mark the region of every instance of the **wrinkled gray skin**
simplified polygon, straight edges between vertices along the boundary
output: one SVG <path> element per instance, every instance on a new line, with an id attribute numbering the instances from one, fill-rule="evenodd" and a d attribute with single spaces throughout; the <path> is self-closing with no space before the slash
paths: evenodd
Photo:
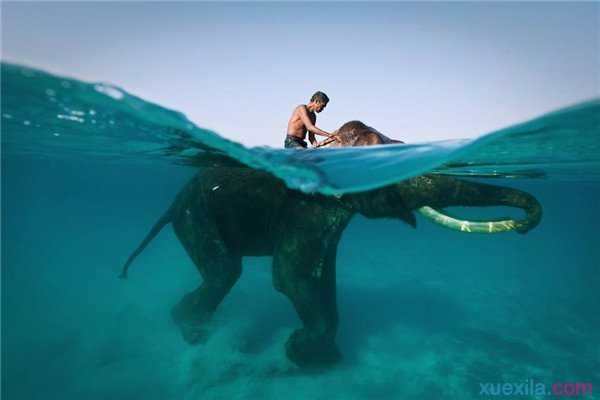
<path id="1" fill-rule="evenodd" d="M 510 206 L 522 208 L 528 214 L 527 223 L 519 227 L 521 234 L 536 226 L 541 217 L 541 207 L 534 197 L 520 190 L 466 181 L 439 175 L 424 175 L 382 188 L 361 193 L 345 195 L 340 198 L 306 194 L 287 188 L 283 182 L 266 172 L 245 168 L 204 168 L 183 189 L 125 264 L 122 278 L 133 260 L 167 223 L 171 223 L 177 236 L 203 278 L 202 284 L 195 290 L 185 295 L 172 311 L 172 316 L 188 343 L 196 343 L 205 339 L 207 321 L 241 275 L 243 256 L 273 256 L 273 286 L 289 298 L 304 325 L 292 334 L 286 344 L 287 356 L 300 367 L 334 363 L 341 357 L 335 342 L 338 320 L 336 300 L 336 252 L 341 235 L 354 214 L 361 214 L 369 218 L 397 218 L 416 228 L 416 222 L 412 211 L 426 205 L 438 208 L 453 206 Z"/>

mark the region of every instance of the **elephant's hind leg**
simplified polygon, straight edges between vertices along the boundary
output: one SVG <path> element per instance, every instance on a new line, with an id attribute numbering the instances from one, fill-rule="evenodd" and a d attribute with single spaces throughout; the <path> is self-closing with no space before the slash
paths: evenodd
<path id="1" fill-rule="evenodd" d="M 171 313 L 174 321 L 179 327 L 185 340 L 192 345 L 205 340 L 208 333 L 207 323 L 218 306 L 240 277 L 241 273 L 241 256 L 232 253 L 221 239 L 205 227 L 205 232 L 196 236 L 184 237 L 178 234 L 186 250 L 202 276 L 203 281 L 200 287 L 185 295 L 178 304 L 174 306 Z"/>
<path id="2" fill-rule="evenodd" d="M 341 356 L 335 342 L 335 337 L 338 325 L 338 317 L 336 300 L 335 261 L 336 245 L 328 249 L 320 249 L 312 243 L 305 243 L 299 242 L 293 243 L 287 241 L 278 248 L 274 257 L 273 271 L 275 288 L 287 296 L 292 302 L 304 326 L 293 333 L 286 343 L 286 351 L 288 358 L 300 366 L 311 366 L 332 364 L 340 360 Z"/>

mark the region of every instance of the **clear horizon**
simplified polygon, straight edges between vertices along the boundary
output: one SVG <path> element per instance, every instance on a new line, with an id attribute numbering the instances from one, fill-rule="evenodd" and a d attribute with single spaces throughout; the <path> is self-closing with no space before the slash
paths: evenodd
<path id="1" fill-rule="evenodd" d="M 314 90 L 327 92 L 332 102 L 318 117 L 317 126 L 330 132 L 348 120 L 359 119 L 389 136 L 411 142 L 474 137 L 600 95 L 600 3 L 588 3 L 234 3 L 2 3 L 2 8 L 2 60 L 21 64 L 88 81 L 109 82 L 147 100 L 184 113 L 199 126 L 215 130 L 223 136 L 250 146 L 265 145 L 281 148 L 289 116 L 296 105 L 307 102 Z"/>

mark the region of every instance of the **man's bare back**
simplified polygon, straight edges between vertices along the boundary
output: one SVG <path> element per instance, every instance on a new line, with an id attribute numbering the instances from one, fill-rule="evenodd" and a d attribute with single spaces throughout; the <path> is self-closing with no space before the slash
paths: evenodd
<path id="1" fill-rule="evenodd" d="M 320 113 L 326 106 L 329 100 L 325 94 L 321 92 L 316 92 L 312 97 L 310 102 L 306 105 L 300 105 L 295 108 L 290 118 L 288 123 L 285 147 L 306 147 L 305 137 L 308 131 L 310 144 L 316 145 L 317 141 L 315 135 L 330 137 L 331 134 L 316 127 L 316 113 Z"/>

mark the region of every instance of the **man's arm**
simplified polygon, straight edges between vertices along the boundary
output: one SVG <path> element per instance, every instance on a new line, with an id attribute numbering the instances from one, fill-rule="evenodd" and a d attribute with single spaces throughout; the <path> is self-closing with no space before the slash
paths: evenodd
<path id="1" fill-rule="evenodd" d="M 331 134 L 316 127 L 311 120 L 308 114 L 308 112 L 305 106 L 301 106 L 299 112 L 301 120 L 306 128 L 309 132 L 310 133 L 322 136 L 330 137 L 332 135 Z"/>
<path id="2" fill-rule="evenodd" d="M 318 143 L 314 133 L 313 132 L 309 132 L 308 134 L 309 142 L 314 146 L 318 145 L 316 144 Z"/>

